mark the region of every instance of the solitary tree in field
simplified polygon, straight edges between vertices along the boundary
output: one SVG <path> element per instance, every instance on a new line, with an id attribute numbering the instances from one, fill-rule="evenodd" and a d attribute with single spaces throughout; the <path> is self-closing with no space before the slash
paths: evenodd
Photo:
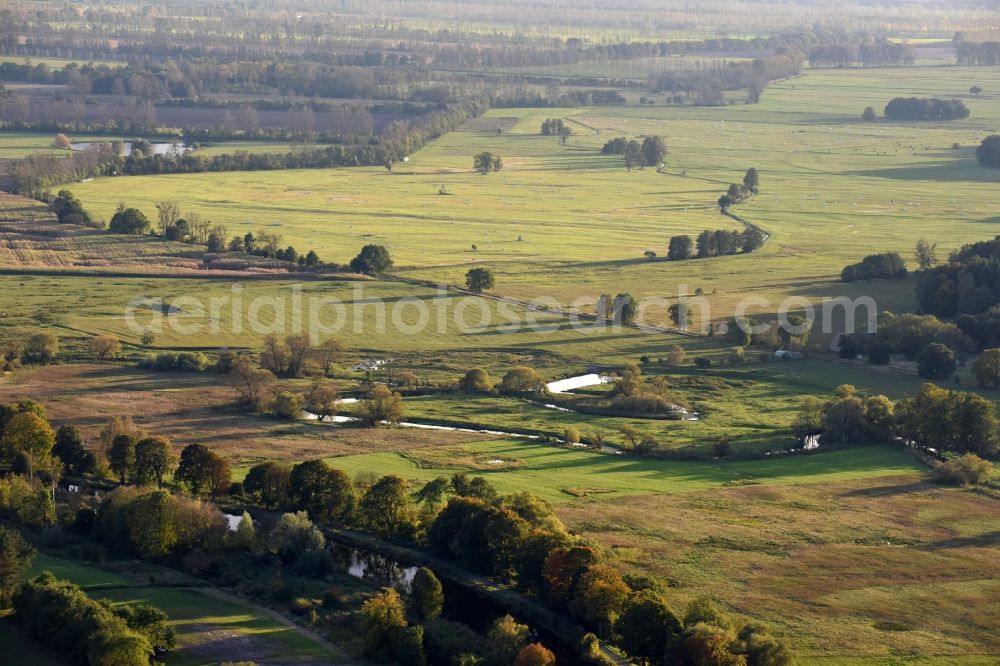
<path id="1" fill-rule="evenodd" d="M 362 273 L 372 275 L 383 273 L 390 269 L 394 263 L 387 249 L 380 245 L 370 244 L 363 247 L 359 254 L 350 262 L 350 266 L 351 270 L 357 273 Z"/>
<path id="2" fill-rule="evenodd" d="M 474 169 L 485 175 L 493 171 L 500 171 L 503 167 L 502 158 L 489 152 L 482 152 L 474 157 Z"/>
<path id="3" fill-rule="evenodd" d="M 874 122 L 877 118 L 877 114 L 873 106 L 868 106 L 863 110 L 862 118 L 867 122 Z"/>
<path id="4" fill-rule="evenodd" d="M 970 94 L 976 96 L 980 95 L 983 91 L 983 89 L 979 86 L 974 86 L 969 89 Z"/>
<path id="5" fill-rule="evenodd" d="M 759 175 L 756 168 L 750 167 L 747 171 L 744 177 L 743 182 L 744 188 L 753 194 L 757 194 L 759 189 Z"/>
<path id="6" fill-rule="evenodd" d="M 108 227 L 110 232 L 121 234 L 140 235 L 146 232 L 150 225 L 148 218 L 139 210 L 135 208 L 125 208 L 121 206 L 112 217 Z"/>
<path id="7" fill-rule="evenodd" d="M 495 286 L 495 280 L 491 271 L 484 268 L 471 268 L 466 275 L 466 288 L 476 293 L 482 293 L 484 290 L 491 289 Z"/>

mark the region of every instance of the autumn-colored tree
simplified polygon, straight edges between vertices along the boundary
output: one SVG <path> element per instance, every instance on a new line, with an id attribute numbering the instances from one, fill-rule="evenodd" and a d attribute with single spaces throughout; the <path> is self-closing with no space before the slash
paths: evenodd
<path id="1" fill-rule="evenodd" d="M 533 643 L 525 646 L 518 654 L 514 662 L 514 666 L 553 666 L 556 662 L 556 658 L 553 652 L 549 650 L 539 643 Z"/>

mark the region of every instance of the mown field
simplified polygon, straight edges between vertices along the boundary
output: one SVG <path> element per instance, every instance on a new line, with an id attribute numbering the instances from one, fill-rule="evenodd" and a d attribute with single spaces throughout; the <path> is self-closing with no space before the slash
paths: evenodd
<path id="1" fill-rule="evenodd" d="M 266 225 L 300 249 L 314 248 L 322 257 L 346 262 L 364 242 L 378 242 L 389 247 L 404 274 L 457 283 L 470 265 L 489 265 L 499 277 L 496 291 L 524 298 L 548 294 L 567 304 L 579 297 L 626 290 L 636 296 L 675 296 L 682 285 L 706 292 L 714 319 L 730 316 L 737 302 L 749 295 L 769 298 L 771 312 L 788 296 L 819 298 L 868 294 L 869 285 L 840 285 L 839 269 L 873 251 L 896 250 L 909 257 L 919 236 L 938 243 L 941 257 L 962 243 L 993 236 L 997 220 L 991 195 L 1000 173 L 977 166 L 972 149 L 1000 124 L 1000 73 L 984 68 L 939 67 L 880 71 L 814 71 L 769 87 L 760 105 L 738 105 L 711 109 L 658 106 L 544 110 L 497 110 L 421 150 L 389 174 L 384 168 L 136 177 L 130 202 L 150 210 L 158 199 L 174 199 L 240 232 Z M 715 199 L 751 165 L 761 172 L 761 195 L 735 210 L 774 235 L 760 254 L 675 263 L 645 261 L 643 251 L 654 250 L 662 257 L 671 234 L 740 226 L 717 213 Z M 945 123 L 861 122 L 859 113 L 868 104 L 879 109 L 895 95 L 960 97 L 971 107 L 971 119 Z M 599 155 L 600 145 L 616 136 L 640 137 L 661 133 L 671 150 L 665 174 L 647 170 L 626 172 L 620 157 Z M 120 181 L 105 179 L 72 187 L 88 206 L 106 216 L 121 199 Z M 911 284 L 903 283 L 875 287 L 873 293 L 884 309 L 913 308 Z M 537 133 L 541 120 L 552 115 L 566 118 L 576 133 L 567 147 Z M 471 156 L 485 149 L 504 156 L 505 171 L 484 177 L 471 172 Z M 974 84 L 988 91 L 975 99 L 966 92 Z"/>

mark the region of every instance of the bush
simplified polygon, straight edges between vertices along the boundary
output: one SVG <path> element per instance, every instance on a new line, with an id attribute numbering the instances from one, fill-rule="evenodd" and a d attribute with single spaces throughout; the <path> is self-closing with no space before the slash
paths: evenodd
<path id="1" fill-rule="evenodd" d="M 983 484 L 992 479 L 995 473 L 994 464 L 972 453 L 968 453 L 960 456 L 953 457 L 935 467 L 931 473 L 931 478 L 937 482 L 952 485 L 966 486 Z"/>
<path id="2" fill-rule="evenodd" d="M 100 335 L 91 339 L 89 346 L 90 352 L 98 358 L 104 360 L 113 359 L 121 352 L 121 346 L 119 340 L 115 336 L 109 335 Z"/>
<path id="3" fill-rule="evenodd" d="M 272 406 L 273 413 L 276 418 L 290 420 L 299 419 L 302 415 L 302 405 L 303 401 L 301 396 L 287 391 L 282 391 L 275 395 Z"/>
<path id="4" fill-rule="evenodd" d="M 24 364 L 45 364 L 50 363 L 55 359 L 59 352 L 59 340 L 57 336 L 51 333 L 45 332 L 32 335 L 25 344 L 21 359 Z"/>
<path id="5" fill-rule="evenodd" d="M 508 395 L 538 392 L 544 390 L 544 383 L 539 375 L 534 369 L 527 367 L 518 367 L 507 372 L 504 376 L 500 384 L 499 388 L 501 392 Z"/>
<path id="6" fill-rule="evenodd" d="M 491 391 L 493 386 L 491 379 L 487 372 L 481 368 L 469 369 L 459 382 L 459 389 L 465 393 L 485 393 Z"/>
<path id="7" fill-rule="evenodd" d="M 575 444 L 581 442 L 581 432 L 576 428 L 571 426 L 564 429 L 564 439 L 567 444 Z"/>

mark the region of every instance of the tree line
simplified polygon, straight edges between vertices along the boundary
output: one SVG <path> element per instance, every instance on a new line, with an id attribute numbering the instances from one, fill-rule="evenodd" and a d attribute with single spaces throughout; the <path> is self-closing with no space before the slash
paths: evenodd
<path id="1" fill-rule="evenodd" d="M 646 87 L 655 92 L 665 92 L 673 95 L 675 104 L 682 102 L 679 94 L 683 93 L 697 105 L 708 106 L 721 106 L 726 104 L 725 91 L 747 89 L 747 102 L 757 103 L 766 86 L 772 81 L 799 75 L 805 57 L 801 52 L 793 49 L 786 49 L 769 56 L 746 61 L 730 61 L 708 70 L 685 70 L 661 72 L 650 77 Z"/>
<path id="2" fill-rule="evenodd" d="M 917 299 L 923 312 L 944 317 L 957 317 L 963 315 L 976 315 L 987 312 L 1000 302 L 1000 236 L 993 239 L 965 245 L 952 254 L 948 263 L 920 272 L 917 284 Z"/>
<path id="3" fill-rule="evenodd" d="M 814 69 L 859 67 L 868 68 L 894 68 L 914 66 L 916 57 L 913 48 L 909 45 L 898 42 L 892 42 L 883 38 L 863 38 L 855 44 L 850 41 L 817 45 L 808 51 L 809 66 Z"/>
<path id="4" fill-rule="evenodd" d="M 376 144 L 354 145 L 338 145 L 320 149 L 308 148 L 282 154 L 252 153 L 244 151 L 208 157 L 187 151 L 179 155 L 145 155 L 140 152 L 124 157 L 109 149 L 91 154 L 73 153 L 65 158 L 37 154 L 15 162 L 9 167 L 16 193 L 35 194 L 53 185 L 99 176 L 267 170 L 364 166 L 385 166 L 411 154 L 422 146 L 485 112 L 489 105 L 485 100 L 473 99 L 426 115 L 412 123 L 394 123 L 383 132 Z"/>
<path id="5" fill-rule="evenodd" d="M 895 120 L 951 120 L 968 118 L 970 114 L 968 107 L 961 100 L 955 99 L 947 100 L 935 98 L 908 98 L 898 97 L 891 100 L 886 106 L 884 112 L 885 117 Z"/>
<path id="6" fill-rule="evenodd" d="M 676 235 L 670 238 L 666 259 L 671 261 L 734 255 L 738 253 L 750 253 L 762 246 L 765 237 L 757 228 L 748 228 L 742 231 L 721 229 L 713 231 L 709 230 L 702 231 L 694 240 L 690 235 Z"/>
<path id="7" fill-rule="evenodd" d="M 956 46 L 956 62 L 958 65 L 971 66 L 995 66 L 1000 64 L 1000 42 L 996 41 L 991 41 L 975 42 L 962 40 Z"/>
<path id="8" fill-rule="evenodd" d="M 809 436 L 818 436 L 825 446 L 845 446 L 853 444 L 886 443 L 901 440 L 943 454 L 990 456 L 996 453 L 1000 444 L 996 407 L 993 402 L 975 393 L 949 390 L 927 382 L 917 394 L 894 402 L 883 395 L 861 395 L 852 385 L 844 385 L 835 390 L 832 398 L 825 402 L 812 397 L 805 399 L 793 426 L 794 433 L 803 441 Z"/>

